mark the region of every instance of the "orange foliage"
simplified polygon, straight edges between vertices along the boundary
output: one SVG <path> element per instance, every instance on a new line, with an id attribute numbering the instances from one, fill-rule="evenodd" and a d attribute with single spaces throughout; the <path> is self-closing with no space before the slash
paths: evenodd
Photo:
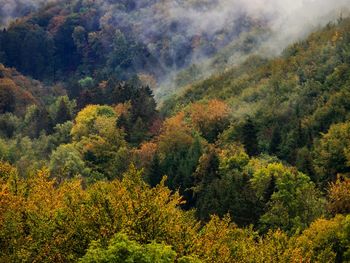
<path id="1" fill-rule="evenodd" d="M 216 99 L 213 99 L 206 103 L 195 103 L 191 105 L 188 111 L 189 116 L 192 124 L 194 128 L 202 133 L 206 138 L 208 137 L 212 138 L 217 136 L 217 131 L 221 131 L 225 126 L 228 122 L 230 115 L 230 109 L 228 105 L 224 102 Z"/>
<path id="2" fill-rule="evenodd" d="M 55 16 L 52 18 L 48 27 L 48 29 L 51 34 L 55 34 L 59 29 L 65 22 L 66 20 L 66 16 L 58 15 L 60 16 Z"/>
<path id="3" fill-rule="evenodd" d="M 138 149 L 134 150 L 135 157 L 136 159 L 136 163 L 140 164 L 141 167 L 147 167 L 151 162 L 157 150 L 157 144 L 152 142 L 144 142 Z"/>
<path id="4" fill-rule="evenodd" d="M 153 189 L 143 181 L 141 172 L 131 167 L 122 181 L 117 180 L 110 182 L 98 182 L 84 190 L 79 180 L 68 181 L 61 185 L 57 186 L 55 181 L 51 180 L 46 169 L 40 171 L 27 181 L 18 181 L 18 191 L 13 191 L 10 187 L 10 182 L 0 182 L 0 240 L 7 242 L 1 244 L 0 262 L 74 262 L 85 253 L 87 247 L 91 241 L 101 239 L 107 240 L 122 230 L 135 240 L 148 243 L 154 240 L 158 242 L 166 242 L 173 246 L 179 253 L 185 253 L 186 248 L 186 242 L 193 243 L 191 239 L 197 229 L 197 224 L 192 213 L 185 213 L 177 207 L 183 202 L 178 193 L 174 193 L 164 186 L 164 182 Z"/>
<path id="5" fill-rule="evenodd" d="M 154 119 L 149 129 L 150 134 L 153 135 L 158 135 L 160 134 L 163 123 L 162 119 L 158 118 Z"/>
<path id="6" fill-rule="evenodd" d="M 0 180 L 7 180 L 11 177 L 13 176 L 17 176 L 18 174 L 17 169 L 7 162 L 0 162 Z"/>
<path id="7" fill-rule="evenodd" d="M 350 212 L 350 178 L 342 178 L 338 177 L 337 181 L 335 183 L 331 183 L 328 191 L 329 195 L 329 210 L 334 214 L 339 214 L 337 213 L 345 214 L 349 214 Z"/>
<path id="8" fill-rule="evenodd" d="M 126 103 L 121 103 L 117 104 L 114 108 L 115 113 L 116 111 L 117 116 L 121 116 L 123 115 L 127 116 L 128 115 L 131 108 L 131 103 L 129 102 L 124 102 Z"/>
<path id="9" fill-rule="evenodd" d="M 159 142 L 159 148 L 161 153 L 164 154 L 171 152 L 175 150 L 183 147 L 187 147 L 191 145 L 193 141 L 192 132 L 190 128 L 185 121 L 185 112 L 181 112 L 174 116 L 170 118 L 165 121 L 162 129 L 161 134 L 158 138 Z"/>
<path id="10" fill-rule="evenodd" d="M 44 96 L 42 88 L 38 83 L 39 82 L 32 81 L 21 75 L 13 69 L 9 69 L 0 64 L 0 72 L 4 77 L 0 79 L 0 103 L 6 104 L 10 103 L 7 97 L 13 95 L 14 103 L 12 112 L 19 115 L 23 115 L 28 105 L 39 104 L 39 101 L 33 96 Z"/>

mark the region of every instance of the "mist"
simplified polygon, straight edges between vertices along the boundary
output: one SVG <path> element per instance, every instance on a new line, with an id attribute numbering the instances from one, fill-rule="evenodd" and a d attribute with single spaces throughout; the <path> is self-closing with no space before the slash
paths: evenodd
<path id="1" fill-rule="evenodd" d="M 0 27 L 6 27 L 9 23 L 10 21 L 15 19 L 21 17 L 25 16 L 36 10 L 40 7 L 50 2 L 53 2 L 50 0 L 0 0 Z"/>
<path id="2" fill-rule="evenodd" d="M 272 31 L 272 36 L 263 46 L 273 55 L 277 55 L 285 48 L 294 42 L 306 38 L 311 32 L 323 27 L 330 22 L 334 22 L 342 16 L 348 16 L 349 12 L 350 0 L 293 0 L 295 1 L 286 0 L 279 4 L 278 1 L 264 1 L 271 3 L 266 9 L 269 13 L 274 14 L 274 18 L 270 22 L 270 27 Z M 275 2 L 275 5 L 271 5 L 272 3 L 270 2 Z"/>
<path id="3" fill-rule="evenodd" d="M 167 34 L 171 37 L 172 26 L 176 25 L 175 31 L 186 38 L 202 35 L 212 36 L 231 30 L 228 28 L 235 28 L 243 16 L 249 17 L 253 21 L 263 24 L 271 29 L 276 38 L 276 44 L 272 49 L 278 51 L 294 41 L 304 37 L 312 30 L 327 23 L 343 14 L 347 14 L 350 0 L 233 0 L 136 0 L 119 1 L 93 0 L 106 12 L 101 20 L 101 24 L 108 22 L 121 26 L 131 22 L 138 24 L 139 28 L 137 35 L 141 41 L 147 44 L 151 44 L 155 34 Z M 27 15 L 45 4 L 56 0 L 0 0 L 0 25 L 7 25 L 11 19 Z M 131 18 L 125 18 L 125 11 L 118 10 L 118 2 L 126 2 L 132 4 L 134 12 L 138 16 Z M 236 28 L 235 37 L 247 29 Z M 132 14 L 133 10 L 127 12 Z M 225 42 L 220 45 L 228 44 Z M 233 39 L 232 35 L 229 40 Z"/>
<path id="4" fill-rule="evenodd" d="M 206 8 L 190 8 L 186 6 L 185 1 L 172 1 L 168 3 L 169 17 L 181 21 L 186 21 L 187 26 L 185 32 L 186 37 L 204 34 L 218 35 L 229 28 L 237 28 L 237 35 L 222 45 L 234 45 L 235 41 L 251 30 L 251 28 L 239 28 L 238 24 L 242 18 L 247 17 L 261 28 L 261 32 L 254 32 L 255 45 L 248 53 L 243 53 L 239 50 L 232 48 L 230 52 L 223 53 L 221 50 L 222 56 L 226 56 L 227 64 L 221 67 L 221 69 L 226 68 L 239 64 L 250 55 L 257 54 L 261 56 L 270 57 L 278 56 L 288 45 L 306 38 L 310 33 L 343 16 L 348 16 L 349 12 L 350 0 L 248 0 L 218 0 L 205 4 Z M 199 66 L 201 71 L 199 80 L 216 72 L 213 64 L 212 57 L 208 56 L 202 52 L 198 52 L 193 54 L 190 62 Z M 169 78 L 161 84 L 161 88 L 156 92 L 157 96 L 161 97 L 169 93 L 166 89 L 175 91 L 178 87 L 174 83 L 178 75 L 173 71 Z"/>
<path id="5" fill-rule="evenodd" d="M 83 5 L 96 7 L 101 15 L 99 25 L 101 31 L 112 26 L 142 43 L 160 68 L 140 64 L 138 70 L 153 75 L 157 80 L 160 87 L 156 90 L 156 94 L 165 94 L 180 86 L 187 85 L 186 81 L 175 83 L 180 73 L 196 64 L 197 77 L 190 75 L 189 82 L 195 80 L 240 63 L 248 56 L 254 54 L 265 56 L 275 56 L 279 54 L 289 45 L 304 38 L 311 32 L 338 18 L 342 15 L 347 17 L 350 0 L 113 0 L 82 0 Z M 53 0 L 0 0 L 0 26 L 6 26 L 13 19 L 27 15 Z"/>
<path id="6" fill-rule="evenodd" d="M 340 17 L 341 15 L 346 16 L 349 14 L 350 0 L 252 0 L 217 0 L 213 1 L 193 1 L 200 3 L 205 3 L 205 8 L 189 8 L 185 1 L 171 1 L 167 2 L 167 7 L 170 19 L 175 19 L 187 22 L 187 28 L 186 32 L 188 36 L 199 34 L 214 34 L 221 31 L 226 28 L 233 27 L 240 22 L 239 18 L 244 15 L 267 26 L 271 30 L 275 43 L 270 49 L 279 52 L 293 42 L 305 37 L 312 31 Z"/>

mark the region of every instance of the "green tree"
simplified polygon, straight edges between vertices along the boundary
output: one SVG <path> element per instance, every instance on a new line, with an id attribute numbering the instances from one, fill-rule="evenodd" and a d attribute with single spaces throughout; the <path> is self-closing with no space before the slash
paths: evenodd
<path id="1" fill-rule="evenodd" d="M 76 147 L 79 151 L 88 167 L 92 170 L 95 178 L 107 178 L 111 179 L 121 175 L 125 170 L 129 164 L 128 151 L 124 137 L 124 132 L 116 127 L 117 119 L 117 115 L 113 108 L 108 106 L 90 105 L 79 112 L 75 120 L 75 123 L 71 131 L 72 139 L 76 143 Z"/>
<path id="2" fill-rule="evenodd" d="M 312 223 L 310 227 L 303 232 L 300 236 L 293 237 L 290 241 L 290 248 L 287 250 L 291 258 L 295 258 L 295 260 L 302 259 L 308 259 L 309 262 L 348 262 L 350 259 L 350 251 L 349 247 L 350 241 L 350 217 L 339 215 L 329 220 L 323 219 L 319 219 Z"/>
<path id="3" fill-rule="evenodd" d="M 148 174 L 147 179 L 148 183 L 153 187 L 160 183 L 164 175 L 162 171 L 162 170 L 159 157 L 157 153 L 156 153 L 151 163 Z"/>
<path id="4" fill-rule="evenodd" d="M 93 242 L 90 246 L 85 256 L 79 260 L 79 262 L 86 263 L 96 263 L 100 262 L 107 263 L 122 263 L 126 262 L 135 263 L 170 263 L 175 262 L 176 252 L 173 251 L 170 246 L 159 244 L 154 243 L 143 245 L 138 243 L 134 241 L 129 240 L 127 236 L 122 234 L 117 234 L 108 242 L 108 246 L 104 247 L 98 242 Z"/>
<path id="5" fill-rule="evenodd" d="M 258 154 L 259 153 L 259 149 L 258 142 L 256 126 L 250 118 L 248 118 L 246 122 L 242 128 L 242 141 L 246 150 L 249 156 L 254 156 Z"/>
<path id="6" fill-rule="evenodd" d="M 94 87 L 94 81 L 92 77 L 88 76 L 78 81 L 79 85 L 84 89 L 90 89 Z"/>
<path id="7" fill-rule="evenodd" d="M 19 129 L 20 125 L 20 118 L 11 113 L 7 113 L 5 114 L 1 114 L 0 117 L 0 132 L 1 136 L 9 138 L 13 137 Z"/>
<path id="8" fill-rule="evenodd" d="M 309 177 L 299 172 L 295 169 L 283 166 L 282 164 L 274 163 L 275 164 L 270 164 L 265 168 L 260 169 L 255 172 L 251 181 L 252 184 L 258 195 L 265 195 L 266 191 L 270 188 L 271 181 L 275 179 L 275 190 L 271 196 L 271 198 L 267 205 L 267 212 L 261 217 L 260 221 L 263 231 L 272 228 L 279 228 L 290 233 L 294 233 L 307 227 L 312 222 L 324 214 L 325 210 L 325 201 L 321 196 L 320 192 L 316 189 L 314 183 L 312 183 Z"/>
<path id="9" fill-rule="evenodd" d="M 280 127 L 275 127 L 273 131 L 271 141 L 269 147 L 269 152 L 272 154 L 278 154 L 279 150 L 279 146 L 280 146 L 282 140 L 280 131 Z"/>
<path id="10" fill-rule="evenodd" d="M 212 152 L 202 156 L 198 167 L 196 171 L 196 179 L 203 180 L 197 183 L 195 190 L 198 213 L 202 219 L 209 219 L 212 214 L 223 216 L 229 213 L 235 223 L 246 226 L 257 221 L 261 212 L 260 203 L 249 183 L 250 175 L 244 171 L 249 161 L 249 157 L 245 152 L 243 146 L 237 145 L 230 145 L 222 150 L 217 150 L 218 153 Z M 207 171 L 203 173 L 203 169 Z"/>
<path id="11" fill-rule="evenodd" d="M 79 151 L 71 144 L 61 144 L 52 154 L 50 158 L 50 163 L 49 168 L 52 174 L 53 175 L 60 180 L 68 179 L 80 175 L 84 176 L 88 176 L 90 172 L 86 166 Z"/>
<path id="12" fill-rule="evenodd" d="M 34 138 L 38 138 L 41 133 L 50 133 L 52 130 L 52 120 L 46 108 L 40 108 L 40 107 L 36 105 L 32 105 L 27 108 L 27 109 L 22 126 L 22 133 L 23 133 L 33 139 Z"/>
<path id="13" fill-rule="evenodd" d="M 331 181 L 335 181 L 337 174 L 346 174 L 350 172 L 350 154 L 349 150 L 350 146 L 350 122 L 347 122 L 334 125 L 332 125 L 326 134 L 323 134 L 318 144 L 316 144 L 314 154 L 314 158 L 316 173 L 320 176 L 320 180 L 324 186 Z"/>
<path id="14" fill-rule="evenodd" d="M 62 98 L 61 100 L 56 114 L 55 123 L 57 124 L 61 124 L 71 120 L 72 118 L 72 116 L 69 108 L 65 101 Z"/>

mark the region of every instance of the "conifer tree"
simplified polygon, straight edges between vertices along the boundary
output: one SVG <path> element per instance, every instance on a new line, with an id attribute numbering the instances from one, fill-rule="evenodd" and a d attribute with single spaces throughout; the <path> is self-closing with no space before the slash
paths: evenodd
<path id="1" fill-rule="evenodd" d="M 258 155 L 259 151 L 258 146 L 257 131 L 255 125 L 251 119 L 249 117 L 248 119 L 243 127 L 242 132 L 243 142 L 245 149 L 249 156 L 254 156 Z"/>

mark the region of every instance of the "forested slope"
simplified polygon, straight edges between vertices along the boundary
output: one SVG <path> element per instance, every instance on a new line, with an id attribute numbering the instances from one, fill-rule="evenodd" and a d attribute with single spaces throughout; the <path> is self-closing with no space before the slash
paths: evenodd
<path id="1" fill-rule="evenodd" d="M 322 133 L 326 133 L 332 124 L 345 122 L 349 120 L 349 73 L 350 37 L 349 33 L 350 19 L 342 19 L 337 23 L 331 23 L 325 28 L 314 33 L 306 39 L 287 48 L 280 57 L 270 60 L 263 59 L 256 56 L 252 57 L 240 66 L 233 68 L 222 74 L 214 76 L 191 86 L 187 87 L 181 94 L 165 103 L 162 111 L 167 112 L 175 111 L 192 102 L 217 98 L 226 101 L 232 109 L 234 123 L 231 128 L 226 130 L 223 136 L 223 140 L 243 140 L 244 132 L 243 126 L 248 122 L 254 125 L 258 142 L 257 151 L 272 154 L 294 165 L 318 180 L 317 176 L 314 172 L 309 161 L 318 155 L 307 154 L 317 145 Z M 335 173 L 326 175 L 334 178 Z"/>
<path id="2" fill-rule="evenodd" d="M 225 22 L 215 25 L 213 20 L 210 27 L 205 28 L 189 15 L 203 15 L 210 18 L 211 10 L 218 12 L 219 1 L 153 1 L 149 0 L 137 1 L 87 1 L 75 0 L 70 2 L 62 1 L 48 1 L 48 5 L 43 5 L 35 12 L 28 12 L 25 16 L 10 22 L 8 27 L 0 32 L 0 62 L 9 67 L 14 67 L 22 73 L 46 82 L 56 82 L 60 81 L 66 84 L 67 90 L 74 94 L 77 82 L 85 77 L 91 77 L 96 84 L 113 77 L 122 80 L 127 80 L 137 76 L 147 84 L 152 84 L 154 89 L 157 84 L 167 80 L 178 71 L 187 67 L 193 63 L 202 59 L 212 57 L 222 49 L 235 43 L 240 37 L 242 42 L 248 37 L 243 34 L 251 32 L 248 41 L 251 47 L 246 46 L 246 52 L 250 52 L 253 47 L 258 44 L 260 35 L 266 34 L 263 29 L 268 25 L 263 18 L 252 18 L 243 10 L 233 8 Z M 229 56 L 235 53 L 245 52 L 239 50 L 243 46 L 237 44 L 239 48 L 235 47 L 233 51 L 226 52 Z M 27 6 L 27 10 L 33 10 L 34 2 Z M 25 4 L 15 5 L 18 9 Z"/>
<path id="3" fill-rule="evenodd" d="M 350 18 L 342 18 L 313 33 L 306 39 L 287 47 L 282 55 L 271 59 L 253 56 L 241 64 L 226 70 L 217 65 L 223 72 L 189 86 L 181 93 L 167 101 L 158 109 L 152 90 L 144 81 L 153 82 L 150 76 L 178 63 L 173 57 L 168 61 L 168 54 L 183 55 L 184 43 L 178 38 L 184 28 L 167 20 L 164 30 L 173 33 L 170 40 L 156 34 L 148 41 L 161 45 L 153 49 L 146 48 L 134 39 L 136 33 L 147 30 L 135 22 L 144 12 L 152 10 L 157 14 L 151 24 L 161 23 L 168 16 L 160 1 L 74 1 L 68 3 L 58 1 L 12 23 L 0 35 L 0 59 L 6 66 L 0 65 L 0 262 L 183 262 L 350 262 L 350 123 L 349 116 L 350 82 Z M 234 46 L 233 39 L 239 29 L 228 26 L 217 43 L 210 37 L 198 47 L 204 52 L 209 52 L 218 64 L 225 40 Z M 209 1 L 180 2 L 187 8 L 204 8 L 212 5 Z M 180 41 L 179 52 L 169 49 L 168 41 Z M 181 81 L 194 80 L 195 76 L 185 76 Z M 186 64 L 186 55 L 178 60 Z"/>

